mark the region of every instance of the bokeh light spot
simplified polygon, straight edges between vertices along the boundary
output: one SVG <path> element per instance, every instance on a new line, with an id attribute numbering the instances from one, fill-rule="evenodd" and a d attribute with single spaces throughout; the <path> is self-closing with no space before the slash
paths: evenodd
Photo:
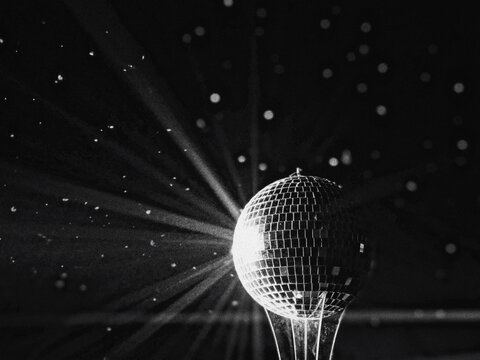
<path id="1" fill-rule="evenodd" d="M 217 93 L 212 93 L 210 96 L 210 101 L 213 103 L 219 103 L 221 99 L 220 95 Z"/>
<path id="2" fill-rule="evenodd" d="M 263 115 L 265 120 L 272 120 L 274 118 L 274 114 L 273 111 L 269 110 L 266 110 Z"/>
<path id="3" fill-rule="evenodd" d="M 376 113 L 380 116 L 385 116 L 387 114 L 387 110 L 386 106 L 382 105 L 378 105 L 376 108 Z"/>

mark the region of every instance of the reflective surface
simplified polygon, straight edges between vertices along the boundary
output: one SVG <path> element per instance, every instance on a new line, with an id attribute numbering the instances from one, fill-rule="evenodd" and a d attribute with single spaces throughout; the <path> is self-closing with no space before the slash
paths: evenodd
<path id="1" fill-rule="evenodd" d="M 319 318 L 341 312 L 353 299 L 368 268 L 368 249 L 365 236 L 359 232 L 355 222 L 354 210 L 351 203 L 342 198 L 341 187 L 331 181 L 317 177 L 294 174 L 267 186 L 253 197 L 242 212 L 235 230 L 233 252 L 235 266 L 241 281 L 247 291 L 254 299 L 271 312 L 290 318 Z M 325 295 L 325 304 L 323 312 L 321 299 Z"/>

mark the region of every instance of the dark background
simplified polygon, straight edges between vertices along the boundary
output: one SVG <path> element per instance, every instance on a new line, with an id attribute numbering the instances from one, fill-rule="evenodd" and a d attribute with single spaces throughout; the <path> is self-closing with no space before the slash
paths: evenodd
<path id="1" fill-rule="evenodd" d="M 175 285 L 193 267 L 229 254 L 229 242 L 219 239 L 200 244 L 194 242 L 196 235 L 175 223 L 165 224 L 126 211 L 125 202 L 108 202 L 111 196 L 149 205 L 233 230 L 234 220 L 175 140 L 175 133 L 186 134 L 197 146 L 185 149 L 200 154 L 241 207 L 259 189 L 301 167 L 304 173 L 330 178 L 357 194 L 365 208 L 376 251 L 375 267 L 367 285 L 346 316 L 336 346 L 336 359 L 479 359 L 480 249 L 478 223 L 480 217 L 478 119 L 474 111 L 479 42 L 476 12 L 465 8 L 359 8 L 314 1 L 225 1 L 146 1 L 4 1 L 0 6 L 0 359 L 97 359 L 126 357 L 136 359 L 275 359 L 274 345 L 265 317 L 236 281 L 232 270 L 131 351 L 119 354 L 111 351 L 142 327 L 142 320 L 121 317 L 125 312 L 137 311 L 150 316 L 171 311 L 202 278 L 195 278 L 158 302 L 152 300 L 169 280 Z M 112 309 L 109 304 L 145 288 L 145 293 L 126 305 Z M 219 307 L 219 299 L 233 281 L 235 285 Z M 218 104 L 209 100 L 212 93 L 221 94 Z M 265 110 L 274 111 L 273 120 L 264 119 Z M 206 207 L 216 209 L 217 217 L 209 216 Z M 185 191 L 196 197 L 186 202 Z"/>

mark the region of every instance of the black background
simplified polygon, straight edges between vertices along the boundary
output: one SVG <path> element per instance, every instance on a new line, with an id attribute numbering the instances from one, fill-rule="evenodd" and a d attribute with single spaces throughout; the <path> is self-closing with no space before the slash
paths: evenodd
<path id="1" fill-rule="evenodd" d="M 424 309 L 440 315 L 428 321 L 380 321 L 374 317 L 357 323 L 346 318 L 336 345 L 336 359 L 415 359 L 464 354 L 480 358 L 477 321 L 445 321 L 440 314 L 456 309 L 476 311 L 480 297 L 479 170 L 478 119 L 475 113 L 479 35 L 475 12 L 464 8 L 359 8 L 313 1 L 235 1 L 231 7 L 220 1 L 147 1 L 35 2 L 9 1 L 0 4 L 0 342 L 1 359 L 90 359 L 117 358 L 110 351 L 141 327 L 136 321 L 116 326 L 95 318 L 95 313 L 104 313 L 113 300 L 229 253 L 229 243 L 221 240 L 202 246 L 185 240 L 196 236 L 177 227 L 130 215 L 99 202 L 84 204 L 81 189 L 71 194 L 51 183 L 56 181 L 161 208 L 234 230 L 233 218 L 148 106 L 161 98 L 144 96 L 148 89 L 134 80 L 137 73 L 145 77 L 176 115 L 172 133 L 180 129 L 191 138 L 221 182 L 241 206 L 259 189 L 301 167 L 304 173 L 326 177 L 362 194 L 377 252 L 373 274 L 351 311 L 359 311 Z M 194 359 L 275 359 L 275 351 L 269 328 L 258 308 L 237 284 L 203 341 L 193 354 Z M 124 356 L 137 359 L 182 359 L 208 320 L 191 323 L 180 315 Z M 227 275 L 185 309 L 181 314 L 202 314 L 206 320 L 224 290 L 235 278 Z M 159 314 L 188 291 L 188 287 L 162 303 L 132 303 L 125 309 Z M 252 339 L 259 334 L 251 319 L 255 311 L 261 318 L 262 348 L 253 348 Z M 80 313 L 92 314 L 93 321 L 66 324 L 63 320 Z M 194 205 L 184 201 L 185 188 L 203 201 Z M 212 218 L 202 207 L 208 203 L 222 214 Z M 210 102 L 211 93 L 221 94 L 220 103 Z M 272 120 L 263 119 L 266 109 L 275 112 Z M 161 234 L 176 240 L 163 244 Z M 358 91 L 358 84 L 367 84 L 365 93 Z M 379 114 L 379 105 L 386 107 L 386 115 Z M 169 179 L 162 185 L 156 174 Z M 235 177 L 227 161 L 234 161 Z"/>

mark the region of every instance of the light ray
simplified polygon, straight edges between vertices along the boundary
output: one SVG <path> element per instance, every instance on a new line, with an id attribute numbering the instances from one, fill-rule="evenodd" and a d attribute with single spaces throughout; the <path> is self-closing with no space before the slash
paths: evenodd
<path id="1" fill-rule="evenodd" d="M 240 360 L 245 358 L 247 343 L 249 339 L 249 336 L 250 324 L 245 322 L 241 322 L 243 323 L 240 323 L 240 331 L 238 347 L 237 354 L 237 359 L 241 359 Z M 251 312 L 251 307 L 252 309 L 253 302 L 248 299 L 247 310 Z M 250 355 L 250 353 L 248 353 L 248 358 Z"/>
<path id="2" fill-rule="evenodd" d="M 264 336 L 263 329 L 261 321 L 255 321 L 255 319 L 260 319 L 264 313 L 260 311 L 260 307 L 257 303 L 253 303 L 253 307 L 252 314 L 253 318 L 252 323 L 253 321 L 252 342 L 253 345 L 252 350 L 252 360 L 264 360 Z"/>
<path id="3" fill-rule="evenodd" d="M 158 304 L 169 299 L 185 290 L 196 282 L 202 276 L 216 271 L 224 264 L 231 261 L 230 255 L 227 255 L 195 267 L 156 283 L 152 286 L 143 289 L 133 294 L 128 295 L 113 302 L 109 307 L 111 308 L 118 309 L 130 305 L 135 302 L 140 302 L 138 306 L 143 309 L 155 307 L 157 305 L 151 302 L 151 297 L 155 296 Z"/>
<path id="4" fill-rule="evenodd" d="M 217 116 L 217 114 L 210 119 L 213 126 L 215 138 L 220 145 L 222 154 L 230 176 L 237 188 L 238 194 L 242 203 L 245 204 L 247 200 L 234 160 L 227 141 L 227 137 L 223 129 Z M 190 61 L 198 83 L 199 83 L 202 94 L 204 98 L 208 98 L 208 90 L 205 83 L 203 74 L 201 73 L 199 65 L 192 53 L 190 59 Z M 207 113 L 207 109 L 203 109 Z"/>
<path id="5" fill-rule="evenodd" d="M 84 314 L 80 314 L 69 317 L 60 317 L 53 315 L 48 319 L 58 319 L 62 325 L 79 325 L 102 324 L 110 326 L 137 323 L 145 324 L 151 322 L 154 315 L 159 322 L 162 318 L 163 312 L 159 314 L 144 313 L 143 311 L 130 311 L 118 312 L 123 309 L 130 308 L 138 302 L 143 301 L 142 306 L 143 309 L 148 309 L 179 294 L 192 285 L 201 277 L 218 269 L 229 260 L 228 255 L 220 258 L 213 260 L 163 280 L 157 281 L 153 284 L 123 296 L 110 302 L 106 307 L 109 311 L 101 313 Z M 105 332 L 97 333 L 88 332 L 79 336 L 72 340 L 67 342 L 62 342 L 62 346 L 54 350 L 50 356 L 53 358 L 62 358 L 81 350 L 106 336 Z M 65 333 L 60 333 L 60 336 L 56 338 L 48 344 L 44 344 L 37 352 L 39 353 L 49 346 L 65 337 Z M 144 301 L 155 296 L 158 300 L 155 304 L 151 301 Z"/>
<path id="6" fill-rule="evenodd" d="M 213 119 L 212 124 L 213 122 L 214 133 L 218 142 L 219 142 L 222 150 L 222 154 L 227 167 L 227 169 L 237 189 L 242 204 L 244 204 L 248 201 L 238 172 L 231 152 L 226 141 L 227 141 L 227 137 L 220 125 L 218 119 Z"/>
<path id="7" fill-rule="evenodd" d="M 15 176 L 11 177 L 13 185 L 17 186 L 21 184 L 38 192 L 50 196 L 67 196 L 75 202 L 88 203 L 94 205 L 100 206 L 104 209 L 116 212 L 121 214 L 155 222 L 210 235 L 228 240 L 232 238 L 233 234 L 231 230 L 180 215 L 164 210 L 143 204 L 114 195 L 80 186 L 59 181 L 50 176 L 44 175 L 24 169 L 19 170 L 18 166 L 15 172 Z M 2 177 L 8 177 L 7 172 L 11 169 L 4 163 L 0 163 L 0 169 L 3 169 Z M 32 182 L 31 179 L 38 179 Z"/>
<path id="8" fill-rule="evenodd" d="M 46 313 L 40 314 L 0 314 L 2 321 L 0 328 L 43 327 L 51 325 L 60 326 L 103 325 L 152 324 L 160 323 L 163 327 L 166 321 L 170 324 L 193 325 L 213 324 L 230 325 L 236 323 L 266 322 L 266 318 L 262 316 L 257 318 L 247 311 L 225 313 L 218 315 L 196 313 L 184 314 L 175 314 L 164 312 L 156 314 L 132 311 L 124 312 L 88 312 L 69 315 L 50 314 Z M 480 324 L 480 309 L 367 309 L 365 310 L 351 310 L 347 312 L 342 320 L 343 324 L 360 325 L 383 324 L 388 325 L 429 324 L 433 323 L 442 324 Z"/>
<path id="9" fill-rule="evenodd" d="M 230 333 L 228 338 L 226 350 L 224 358 L 226 360 L 230 360 L 233 354 L 235 346 L 236 345 L 238 340 L 237 335 L 239 331 L 240 327 L 240 325 L 242 322 L 240 317 L 233 322 L 233 327 L 231 333 Z M 246 292 L 242 292 L 241 298 L 240 299 L 240 303 L 239 312 L 244 312 L 248 313 L 248 311 L 245 311 L 246 307 Z"/>
<path id="10" fill-rule="evenodd" d="M 250 120 L 250 157 L 251 165 L 252 187 L 252 194 L 256 193 L 258 189 L 258 173 L 259 141 L 258 118 L 259 106 L 260 90 L 258 70 L 257 49 L 257 45 L 255 35 L 252 28 L 252 32 L 250 42 L 250 49 L 251 53 L 250 58 L 250 73 L 248 79 L 248 108 Z"/>
<path id="11" fill-rule="evenodd" d="M 208 238 L 202 234 L 167 232 L 161 232 L 152 230 L 132 229 L 113 227 L 106 228 L 88 225 L 82 226 L 69 225 L 68 227 L 49 224 L 27 223 L 24 222 L 20 223 L 11 223 L 2 225 L 1 233 L 14 235 L 20 233 L 35 235 L 41 234 L 50 237 L 60 237 L 64 239 L 71 238 L 105 240 L 113 242 L 118 242 L 130 240 L 148 243 L 153 240 L 155 244 L 150 246 L 172 248 L 173 246 L 184 245 L 195 247 L 203 247 L 208 246 L 222 248 L 231 248 L 231 242 L 225 239 Z"/>
<path id="12" fill-rule="evenodd" d="M 149 163 L 128 150 L 114 141 L 98 133 L 95 128 L 89 125 L 78 118 L 71 115 L 42 96 L 32 90 L 27 88 L 11 75 L 0 72 L 5 78 L 14 84 L 23 91 L 28 93 L 34 96 L 38 103 L 43 105 L 47 109 L 66 121 L 72 126 L 76 127 L 87 139 L 91 140 L 95 138 L 102 139 L 98 143 L 98 145 L 105 148 L 125 161 L 133 168 L 152 178 L 167 189 L 173 191 L 179 196 L 185 199 L 189 204 L 202 210 L 210 212 L 215 217 L 224 218 L 224 214 L 220 212 L 213 206 L 203 199 L 190 192 L 185 191 L 177 187 L 172 187 L 171 179 L 163 175 L 153 166 Z"/>
<path id="13" fill-rule="evenodd" d="M 232 265 L 232 261 L 228 259 L 225 264 L 218 269 L 212 272 L 211 276 L 204 280 L 166 309 L 167 316 L 154 316 L 151 321 L 117 347 L 110 352 L 113 357 L 123 356 L 131 352 L 141 343 L 145 341 L 149 338 L 162 327 L 171 321 L 174 317 L 208 290 L 220 279 L 231 270 Z"/>
<path id="14" fill-rule="evenodd" d="M 180 124 L 166 100 L 156 87 L 153 78 L 159 83 L 163 83 L 151 62 L 147 59 L 141 60 L 144 52 L 129 33 L 123 26 L 111 6 L 102 0 L 86 3 L 80 0 L 64 0 L 76 16 L 79 21 L 96 42 L 99 48 L 110 62 L 119 75 L 129 84 L 131 89 L 150 111 L 154 115 L 154 119 L 165 129 L 171 129 L 170 134 L 172 139 L 213 191 L 235 220 L 239 214 L 239 207 L 202 155 L 200 150 L 188 136 Z M 135 68 L 130 71 L 123 71 L 130 64 L 135 64 Z M 105 28 L 109 29 L 109 36 L 105 36 Z M 166 84 L 162 90 L 166 92 Z"/>
<path id="15" fill-rule="evenodd" d="M 224 226 L 231 227 L 235 226 L 232 218 L 220 211 L 215 207 L 208 203 L 197 195 L 190 195 L 188 192 L 184 194 L 180 192 L 187 192 L 178 188 L 179 184 L 171 184 L 175 186 L 173 194 L 176 197 L 170 195 L 164 194 L 157 189 L 147 188 L 143 183 L 139 183 L 138 179 L 132 180 L 128 178 L 122 178 L 122 186 L 129 189 L 130 193 L 138 194 L 150 200 L 159 204 L 168 204 L 170 208 L 178 210 L 185 214 L 195 215 L 202 214 L 206 217 L 214 215 L 214 219 Z M 98 167 L 89 162 L 84 161 L 80 156 L 73 161 L 64 156 L 55 153 L 55 156 L 61 160 L 67 160 L 70 165 L 73 168 L 83 172 L 88 171 L 99 181 L 105 184 L 109 184 L 117 188 L 119 187 L 118 182 L 113 181 L 118 174 L 108 174 L 105 170 Z"/>
<path id="16" fill-rule="evenodd" d="M 184 358 L 184 360 L 191 360 L 194 355 L 201 345 L 205 340 L 213 327 L 213 322 L 206 322 L 191 344 L 189 348 L 188 352 Z M 235 288 L 239 283 L 238 281 L 232 281 L 229 285 L 224 291 L 218 300 L 213 310 L 215 315 L 222 310 L 230 299 L 233 292 Z"/>

